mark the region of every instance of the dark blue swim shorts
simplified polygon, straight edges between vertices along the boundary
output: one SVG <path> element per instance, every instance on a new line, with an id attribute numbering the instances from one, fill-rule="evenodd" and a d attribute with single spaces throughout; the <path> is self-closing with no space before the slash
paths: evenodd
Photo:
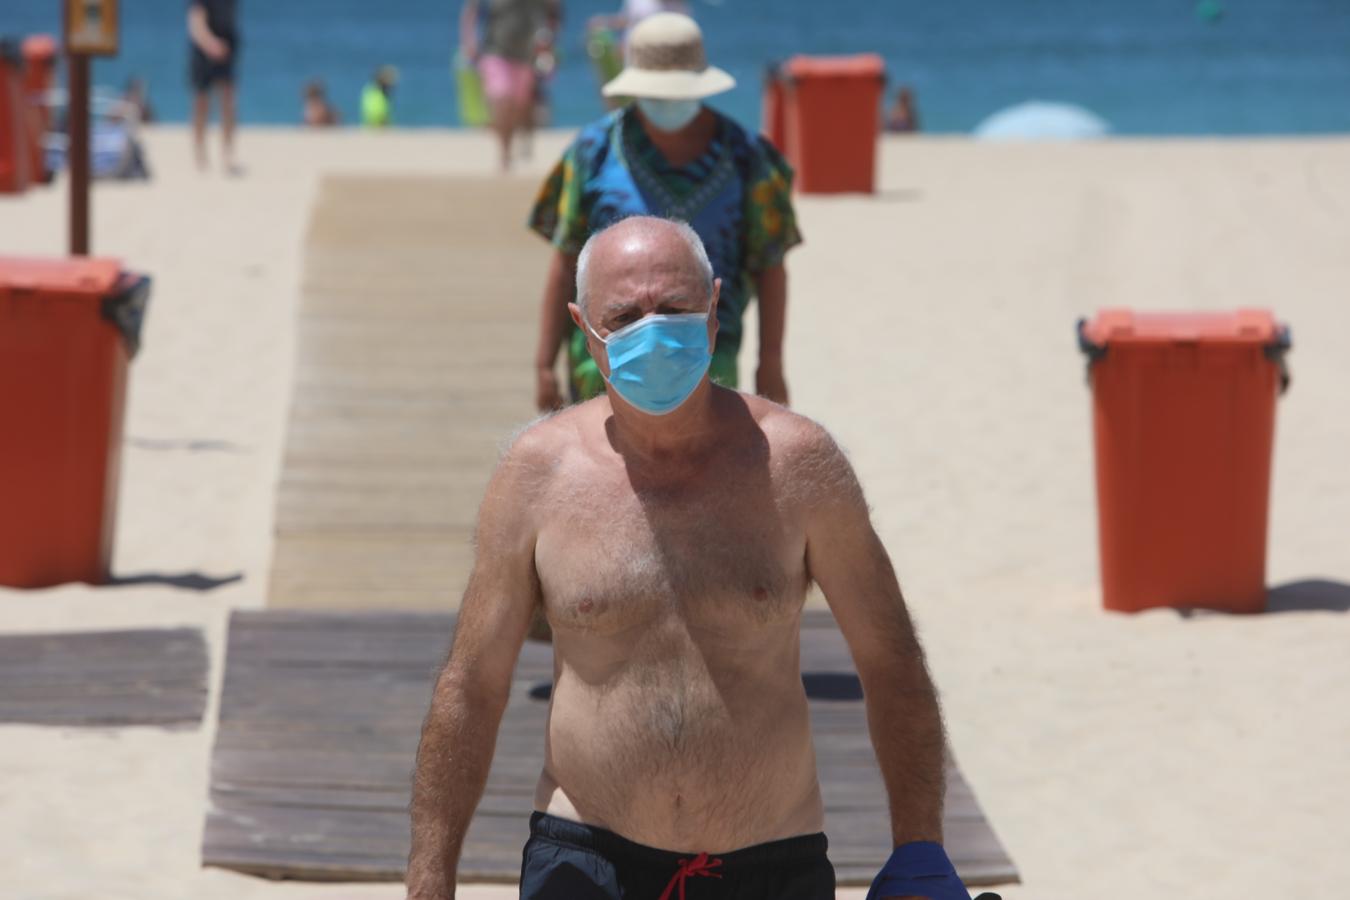
<path id="1" fill-rule="evenodd" d="M 827 857 L 827 841 L 824 834 L 800 836 L 719 854 L 670 852 L 634 843 L 611 832 L 536 812 L 531 818 L 531 835 L 523 851 L 520 900 L 835 900 L 835 872 Z"/>

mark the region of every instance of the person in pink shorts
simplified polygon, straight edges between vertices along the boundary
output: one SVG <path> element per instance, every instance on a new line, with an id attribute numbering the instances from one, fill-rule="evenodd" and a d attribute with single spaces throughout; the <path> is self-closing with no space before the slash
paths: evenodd
<path id="1" fill-rule="evenodd" d="M 512 142 L 517 132 L 528 128 L 533 112 L 535 93 L 535 55 L 550 47 L 561 18 L 561 0 L 465 0 L 460 19 L 461 50 L 467 58 L 477 61 L 490 109 L 492 126 L 498 137 L 502 171 L 509 170 L 512 160 Z"/>

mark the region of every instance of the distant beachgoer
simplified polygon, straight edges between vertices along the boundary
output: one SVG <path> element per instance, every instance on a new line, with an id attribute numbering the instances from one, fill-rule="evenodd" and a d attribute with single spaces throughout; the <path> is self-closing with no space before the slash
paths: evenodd
<path id="1" fill-rule="evenodd" d="M 624 34 L 638 23 L 656 13 L 669 12 L 690 15 L 689 3 L 678 0 L 624 0 L 623 6 L 618 13 L 607 15 L 597 15 L 588 20 L 587 31 L 609 30 L 619 34 Z"/>
<path id="2" fill-rule="evenodd" d="M 912 91 L 908 86 L 903 86 L 898 90 L 894 104 L 887 113 L 885 127 L 888 132 L 899 133 L 914 133 L 920 130 L 919 118 Z"/>
<path id="3" fill-rule="evenodd" d="M 512 159 L 512 142 L 517 132 L 531 128 L 536 97 L 536 58 L 542 54 L 550 54 L 562 15 L 561 0 L 465 0 L 460 17 L 461 50 L 465 57 L 478 63 L 491 113 L 491 124 L 499 140 L 501 170 L 510 170 Z M 483 32 L 481 47 L 479 37 L 480 21 Z"/>
<path id="4" fill-rule="evenodd" d="M 398 70 L 394 66 L 386 65 L 380 67 L 374 74 L 372 81 L 366 84 L 361 94 L 361 110 L 362 124 L 368 128 L 384 128 L 393 124 L 392 96 L 399 77 Z"/>
<path id="5" fill-rule="evenodd" d="M 121 99 L 127 112 L 134 116 L 138 124 L 152 124 L 156 119 L 148 95 L 148 90 L 144 79 L 137 76 L 133 76 L 128 79 Z"/>
<path id="6" fill-rule="evenodd" d="M 569 318 L 567 304 L 573 300 L 576 258 L 590 235 L 634 214 L 686 220 L 703 240 L 721 285 L 716 346 L 710 368 L 714 380 L 735 388 L 743 314 L 752 296 L 760 300 L 759 358 L 755 391 L 781 404 L 789 401 L 782 357 L 787 295 L 786 252 L 801 241 L 791 200 L 792 170 L 770 143 L 700 102 L 736 85 L 729 73 L 707 65 L 700 29 L 691 18 L 669 12 L 645 18 L 630 34 L 626 69 L 605 87 L 605 94 L 635 97 L 637 102 L 584 127 L 545 182 L 529 220 L 530 227 L 553 244 L 555 251 L 543 294 L 540 337 L 536 357 L 536 404 L 541 411 L 561 406 L 564 398 L 553 368 L 561 343 L 567 345 L 572 400 L 590 399 L 605 390 L 605 379 L 588 352 L 586 336 Z"/>
<path id="7" fill-rule="evenodd" d="M 305 125 L 312 127 L 326 127 L 335 126 L 340 123 L 340 115 L 327 99 L 325 86 L 321 81 L 313 80 L 306 84 L 303 94 L 303 118 Z"/>
<path id="8" fill-rule="evenodd" d="M 189 0 L 187 26 L 190 45 L 189 79 L 194 94 L 193 111 L 193 133 L 197 165 L 203 169 L 208 165 L 205 134 L 210 112 L 210 98 L 213 88 L 219 93 L 224 160 L 227 171 L 237 170 L 234 154 L 234 135 L 237 117 L 235 83 L 237 62 L 241 46 L 238 24 L 236 0 Z"/>
<path id="9" fill-rule="evenodd" d="M 535 55 L 533 61 L 534 74 L 532 99 L 522 128 L 521 155 L 525 160 L 531 158 L 535 130 L 548 124 L 551 119 L 550 84 L 557 70 L 557 58 L 554 48 L 554 32 L 546 26 L 537 35 Z"/>
<path id="10" fill-rule="evenodd" d="M 628 31 L 644 19 L 662 11 L 690 15 L 689 4 L 680 0 L 625 0 L 620 11 L 614 14 L 593 16 L 588 20 L 586 46 L 601 87 L 616 77 L 621 70 Z M 602 95 L 605 108 L 612 111 L 630 102 L 631 98 Z"/>

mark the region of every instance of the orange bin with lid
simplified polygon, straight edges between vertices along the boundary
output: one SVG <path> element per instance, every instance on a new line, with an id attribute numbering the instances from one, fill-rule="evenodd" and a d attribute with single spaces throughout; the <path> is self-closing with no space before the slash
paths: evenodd
<path id="1" fill-rule="evenodd" d="M 1288 331 L 1267 311 L 1245 310 L 1232 313 L 1150 314 L 1110 309 L 1079 325 L 1080 348 L 1088 355 L 1093 404 L 1103 604 L 1109 610 L 1132 612 L 1154 607 L 1208 608 L 1246 614 L 1265 610 L 1265 570 L 1268 512 L 1276 401 L 1289 382 L 1283 359 L 1290 345 Z"/>
<path id="2" fill-rule="evenodd" d="M 21 61 L 18 47 L 11 41 L 0 37 L 0 193 L 22 193 L 29 187 L 33 179 L 28 131 L 28 105 L 23 89 Z"/>
<path id="3" fill-rule="evenodd" d="M 47 169 L 42 139 L 51 126 L 47 98 L 54 85 L 58 55 L 56 41 L 51 35 L 33 35 L 24 40 L 21 47 L 23 62 L 22 90 L 27 112 L 27 141 L 30 155 L 29 170 L 33 182 L 45 183 L 51 181 L 52 173 Z"/>
<path id="4" fill-rule="evenodd" d="M 107 259 L 17 259 L 0 257 L 0 450 L 0 586 L 40 587 L 75 581 L 102 583 L 109 578 L 117 496 L 128 363 L 136 351 L 150 283 L 146 278 L 125 273 L 118 261 Z"/>
<path id="5" fill-rule="evenodd" d="M 846 57 L 792 57 L 781 69 L 784 85 L 784 135 L 786 155 L 796 171 L 795 185 L 804 193 L 875 192 L 876 153 L 880 130 L 881 103 L 885 85 L 884 60 L 874 53 Z"/>

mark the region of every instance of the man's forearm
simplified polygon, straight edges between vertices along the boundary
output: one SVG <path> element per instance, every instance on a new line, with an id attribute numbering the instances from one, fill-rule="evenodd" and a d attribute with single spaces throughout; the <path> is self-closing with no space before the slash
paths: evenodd
<path id="1" fill-rule="evenodd" d="M 942 842 L 942 819 L 945 788 L 945 739 L 937 696 L 919 655 L 912 661 L 901 661 L 864 680 L 869 728 L 889 797 L 893 840 L 896 846 L 915 841 Z"/>
<path id="2" fill-rule="evenodd" d="M 473 56 L 477 51 L 477 21 L 478 17 L 477 0 L 466 0 L 461 9 L 459 21 L 461 51 L 467 56 Z"/>
<path id="3" fill-rule="evenodd" d="M 440 677 L 418 749 L 411 807 L 412 843 L 406 883 L 410 900 L 447 900 L 454 897 L 457 864 L 465 833 L 484 788 L 491 765 L 498 727 L 506 702 L 479 696 L 463 689 L 455 673 L 449 670 Z"/>
<path id="4" fill-rule="evenodd" d="M 210 30 L 205 10 L 202 6 L 194 5 L 188 11 L 188 28 L 189 36 L 193 44 L 204 53 L 210 54 L 215 46 L 220 43 L 219 38 Z"/>

